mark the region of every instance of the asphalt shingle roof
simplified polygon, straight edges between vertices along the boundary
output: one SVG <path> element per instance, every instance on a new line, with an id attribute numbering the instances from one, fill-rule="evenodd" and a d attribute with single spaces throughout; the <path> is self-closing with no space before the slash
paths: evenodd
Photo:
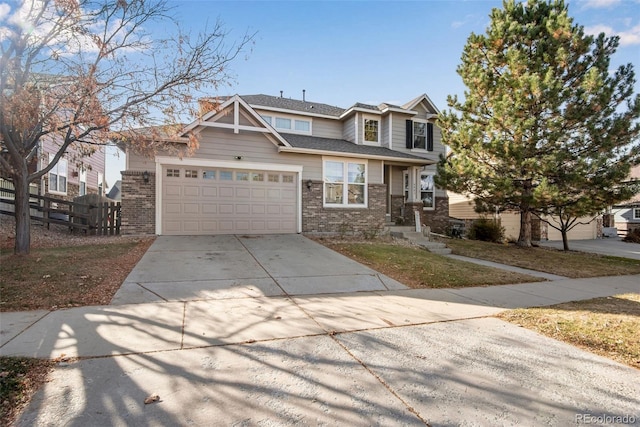
<path id="1" fill-rule="evenodd" d="M 345 110 L 343 108 L 326 104 L 292 99 L 283 97 L 279 97 L 261 94 L 256 95 L 243 95 L 240 97 L 252 106 L 260 106 L 291 110 L 295 111 L 339 117 Z"/>
<path id="2" fill-rule="evenodd" d="M 407 153 L 391 150 L 385 147 L 362 145 L 355 144 L 346 140 L 325 138 L 295 134 L 279 133 L 292 147 L 298 148 L 328 151 L 339 153 L 345 153 L 358 154 L 364 157 L 371 156 L 378 156 L 392 158 L 411 160 L 424 160 L 426 165 L 431 162 L 429 160 Z"/>

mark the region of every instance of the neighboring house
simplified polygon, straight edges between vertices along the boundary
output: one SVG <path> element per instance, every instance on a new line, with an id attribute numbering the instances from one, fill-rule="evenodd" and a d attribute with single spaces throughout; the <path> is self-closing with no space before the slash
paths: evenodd
<path id="1" fill-rule="evenodd" d="M 89 156 L 80 157 L 78 150 L 71 146 L 48 174 L 44 176 L 40 183 L 40 194 L 71 201 L 76 197 L 93 193 L 104 195 L 105 152 L 103 147 L 96 147 L 95 151 Z M 54 142 L 46 138 L 40 145 L 38 169 L 46 167 L 53 158 L 57 148 Z"/>
<path id="2" fill-rule="evenodd" d="M 214 109 L 186 127 L 185 131 L 197 134 L 200 145 L 192 156 L 180 157 L 161 152 L 152 157 L 140 155 L 130 148 L 127 153 L 127 166 L 122 179 L 122 231 L 131 234 L 185 235 L 251 233 L 362 233 L 382 230 L 386 220 L 414 225 L 414 212 L 418 212 L 422 223 L 442 232 L 448 224 L 448 201 L 446 192 L 435 187 L 433 178 L 439 155 L 444 152 L 439 130 L 434 124 L 438 111 L 427 95 L 422 95 L 401 106 L 386 104 L 376 106 L 357 103 L 346 109 L 325 104 L 265 95 L 235 96 L 219 100 L 206 100 Z"/>
<path id="3" fill-rule="evenodd" d="M 448 192 L 450 216 L 455 219 L 469 221 L 483 217 L 499 220 L 501 225 L 504 229 L 504 234 L 506 239 L 514 241 L 518 238 L 520 230 L 520 213 L 516 211 L 505 211 L 494 213 L 490 213 L 480 214 L 475 211 L 475 206 L 473 199 L 457 193 Z M 602 237 L 602 220 L 601 216 L 585 218 L 580 220 L 581 224 L 578 224 L 567 233 L 569 240 L 581 240 L 594 239 Z M 532 234 L 535 240 L 562 240 L 561 232 L 544 222 L 537 220 L 534 215 L 532 225 Z M 550 222 L 559 226 L 559 223 L 554 221 L 553 217 L 544 217 Z"/>
<path id="4" fill-rule="evenodd" d="M 619 234 L 625 235 L 630 231 L 636 228 L 640 228 L 640 194 L 637 194 L 634 198 L 626 202 L 613 206 L 612 211 L 614 215 L 615 226 L 617 229 Z M 640 180 L 640 164 L 632 168 L 630 175 L 631 180 Z"/>
<path id="5" fill-rule="evenodd" d="M 107 195 L 108 198 L 112 200 L 119 201 L 121 200 L 121 180 L 117 180 L 113 186 L 112 186 Z"/>

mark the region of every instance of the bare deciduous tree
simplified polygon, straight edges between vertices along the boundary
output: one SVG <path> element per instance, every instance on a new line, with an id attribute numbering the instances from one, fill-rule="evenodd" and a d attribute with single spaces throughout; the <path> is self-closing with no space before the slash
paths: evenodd
<path id="1" fill-rule="evenodd" d="M 13 9 L 5 4 L 0 6 L 0 132 L 1 144 L 0 169 L 14 184 L 16 191 L 15 203 L 16 231 L 15 254 L 28 254 L 30 250 L 29 184 L 46 175 L 71 146 L 81 150 L 109 141 L 113 131 L 126 131 L 129 135 L 137 129 L 164 125 L 163 133 L 178 129 L 183 118 L 196 115 L 194 94 L 212 91 L 233 81 L 228 64 L 248 49 L 254 35 L 246 33 L 235 42 L 228 42 L 229 34 L 218 21 L 213 28 L 195 36 L 184 33 L 171 15 L 171 9 L 165 1 L 126 0 L 24 0 Z M 38 171 L 28 166 L 37 157 L 40 143 L 47 138 L 55 144 L 57 151 L 50 164 Z M 189 138 L 191 149 L 198 145 L 196 138 Z M 164 37 L 158 38 L 152 34 L 153 28 Z M 150 138 L 139 138 L 139 144 L 143 144 Z"/>

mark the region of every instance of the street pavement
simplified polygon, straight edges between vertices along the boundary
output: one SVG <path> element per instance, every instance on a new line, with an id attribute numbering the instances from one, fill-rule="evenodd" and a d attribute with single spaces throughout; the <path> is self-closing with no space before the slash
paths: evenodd
<path id="1" fill-rule="evenodd" d="M 640 371 L 491 317 L 508 308 L 553 305 L 561 302 L 640 292 L 640 275 L 567 280 L 556 276 L 550 281 L 513 285 L 451 289 L 408 289 L 404 285 L 299 235 L 270 236 L 158 237 L 117 293 L 111 305 L 1 315 L 0 354 L 53 358 L 60 360 L 51 377 L 17 421 L 17 425 L 117 426 L 246 425 L 436 425 L 574 425 L 586 420 L 626 420 L 626 425 L 640 425 Z M 157 394 L 159 400 L 145 405 L 145 398 Z"/>

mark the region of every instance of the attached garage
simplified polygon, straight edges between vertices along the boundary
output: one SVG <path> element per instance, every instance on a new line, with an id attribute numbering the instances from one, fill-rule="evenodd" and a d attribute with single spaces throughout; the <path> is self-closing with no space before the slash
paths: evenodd
<path id="1" fill-rule="evenodd" d="M 169 164 L 158 165 L 157 171 L 160 175 L 159 214 L 157 222 L 160 226 L 159 235 L 202 235 L 225 234 L 274 234 L 298 232 L 298 213 L 299 173 L 291 167 L 281 171 L 265 165 L 244 165 L 243 169 L 232 168 L 225 164 L 202 164 L 192 161 L 192 165 Z"/>

